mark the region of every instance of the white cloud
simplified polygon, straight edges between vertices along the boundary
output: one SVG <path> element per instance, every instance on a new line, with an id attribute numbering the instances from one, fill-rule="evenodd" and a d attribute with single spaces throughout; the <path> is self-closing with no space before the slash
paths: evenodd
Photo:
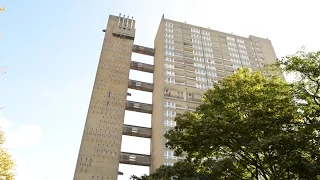
<path id="1" fill-rule="evenodd" d="M 14 158 L 16 166 L 16 175 L 15 180 L 35 180 L 36 178 L 32 170 L 24 160 L 17 154 L 12 154 L 13 159 Z"/>
<path id="2" fill-rule="evenodd" d="M 41 128 L 37 125 L 22 125 L 19 129 L 8 135 L 7 136 L 7 144 L 9 148 L 28 147 L 32 147 L 38 145 L 39 141 L 40 138 L 42 133 Z"/>
<path id="3" fill-rule="evenodd" d="M 21 150 L 21 148 L 28 148 L 37 146 L 39 143 L 40 138 L 42 133 L 40 126 L 32 124 L 29 124 L 17 125 L 5 118 L 0 118 L 0 124 L 1 130 L 3 130 L 5 134 L 6 140 L 4 146 L 8 148 L 10 153 L 15 161 L 16 167 L 16 180 L 34 180 L 36 179 L 32 170 L 28 165 L 18 153 L 15 153 L 15 150 Z"/>
<path id="4" fill-rule="evenodd" d="M 6 132 L 9 128 L 10 127 L 11 127 L 13 123 L 5 118 L 0 118 L 0 126 L 2 130 Z"/>
<path id="5" fill-rule="evenodd" d="M 22 125 L 17 128 L 13 128 L 14 123 L 5 118 L 0 118 L 0 124 L 1 130 L 2 128 L 5 133 L 6 139 L 5 146 L 9 148 L 21 148 L 32 147 L 38 145 L 42 132 L 40 126 L 32 124 L 28 124 Z"/>

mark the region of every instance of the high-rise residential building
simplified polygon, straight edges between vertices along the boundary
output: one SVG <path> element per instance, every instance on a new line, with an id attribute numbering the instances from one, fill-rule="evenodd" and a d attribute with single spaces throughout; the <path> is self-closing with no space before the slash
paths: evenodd
<path id="1" fill-rule="evenodd" d="M 95 80 L 75 171 L 74 180 L 117 180 L 119 163 L 149 166 L 152 173 L 161 165 L 171 165 L 184 157 L 174 157 L 173 150 L 168 149 L 163 145 L 167 142 L 163 135 L 169 129 L 175 126 L 174 118 L 176 114 L 195 110 L 197 106 L 201 104 L 201 95 L 217 81 L 231 74 L 239 67 L 247 67 L 255 71 L 260 70 L 264 65 L 276 62 L 276 55 L 270 40 L 254 36 L 243 37 L 210 29 L 171 20 L 162 17 L 155 39 L 153 48 L 134 45 L 135 31 L 135 22 L 132 18 L 110 15 L 108 23 L 102 49 Z M 151 138 L 151 155 L 136 154 L 128 152 L 120 152 L 122 135 L 126 135 L 147 138 Z M 124 124 L 124 118 L 125 110 L 152 114 L 151 128 L 139 127 Z M 152 92 L 152 104 L 127 101 L 128 88 L 144 91 Z M 129 79 L 130 69 L 153 73 L 153 84 Z M 131 61 L 132 52 L 144 54 L 154 57 L 154 65 Z"/>

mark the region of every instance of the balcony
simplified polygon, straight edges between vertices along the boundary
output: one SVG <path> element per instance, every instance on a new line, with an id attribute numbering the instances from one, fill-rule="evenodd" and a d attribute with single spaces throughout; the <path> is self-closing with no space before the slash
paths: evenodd
<path id="1" fill-rule="evenodd" d="M 150 128 L 134 126 L 128 125 L 124 125 L 123 130 L 123 135 L 133 136 L 138 137 L 147 138 L 151 138 L 152 134 L 152 129 Z"/>
<path id="2" fill-rule="evenodd" d="M 223 60 L 222 59 L 214 58 L 215 63 L 218 64 L 222 64 L 223 62 Z"/>
<path id="3" fill-rule="evenodd" d="M 197 103 L 196 105 L 192 105 L 191 103 L 190 107 L 188 103 L 188 105 L 189 109 L 191 107 L 195 109 L 198 105 L 198 103 L 201 103 L 202 101 L 202 95 L 196 94 L 191 95 L 193 96 L 188 95 L 188 101 L 191 102 Z"/>
<path id="4" fill-rule="evenodd" d="M 184 68 L 183 70 L 184 67 L 183 66 L 181 67 L 175 65 L 174 71 L 175 73 L 175 75 L 182 76 L 184 77 Z"/>
<path id="5" fill-rule="evenodd" d="M 156 51 L 152 48 L 145 47 L 136 45 L 133 45 L 133 47 L 132 52 L 133 52 L 146 55 L 153 56 L 154 56 L 155 52 Z"/>
<path id="6" fill-rule="evenodd" d="M 218 77 L 224 77 L 225 76 L 225 72 L 221 70 L 217 70 L 216 73 Z"/>
<path id="7" fill-rule="evenodd" d="M 231 65 L 232 67 L 233 63 L 233 62 L 229 60 L 224 60 L 224 65 Z"/>
<path id="8" fill-rule="evenodd" d="M 181 78 L 175 78 L 175 84 L 178 85 L 185 85 L 185 80 L 183 79 L 184 77 L 183 78 L 179 79 Z"/>
<path id="9" fill-rule="evenodd" d="M 168 92 L 170 93 L 166 93 L 165 92 L 164 97 L 169 98 L 171 98 L 179 100 L 184 100 L 184 97 L 175 93 Z"/>
<path id="10" fill-rule="evenodd" d="M 131 69 L 140 71 L 144 72 L 153 73 L 154 71 L 154 66 L 149 64 L 142 63 L 133 61 L 131 61 L 130 66 Z"/>
<path id="11" fill-rule="evenodd" d="M 128 110 L 132 111 L 145 113 L 152 114 L 152 110 L 153 110 L 152 104 L 149 104 L 137 102 L 131 101 L 127 101 L 126 104 L 126 110 Z"/>
<path id="12" fill-rule="evenodd" d="M 151 156 L 149 155 L 138 154 L 125 152 L 121 152 L 120 155 L 120 163 L 127 164 L 135 165 L 146 166 L 150 166 L 151 162 Z"/>
<path id="13" fill-rule="evenodd" d="M 153 86 L 154 88 L 153 84 L 139 81 L 131 80 L 129 80 L 128 88 L 138 90 L 149 92 L 153 92 Z"/>
<path id="14" fill-rule="evenodd" d="M 225 67 L 225 71 L 233 73 L 236 69 L 235 69 L 231 66 L 227 65 L 223 66 Z"/>
<path id="15" fill-rule="evenodd" d="M 215 64 L 216 70 L 219 71 L 223 71 L 224 69 L 223 65 L 221 64 L 222 65 L 218 64 Z"/>

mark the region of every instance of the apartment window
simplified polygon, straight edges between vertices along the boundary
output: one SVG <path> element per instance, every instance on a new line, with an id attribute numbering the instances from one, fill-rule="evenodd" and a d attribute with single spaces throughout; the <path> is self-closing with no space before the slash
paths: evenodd
<path id="1" fill-rule="evenodd" d="M 212 79 L 208 79 L 208 83 L 211 84 L 219 82 L 217 81 Z M 212 87 L 212 86 L 211 85 L 211 87 Z"/>
<path id="2" fill-rule="evenodd" d="M 204 70 L 200 69 L 195 69 L 195 74 L 206 75 L 206 72 Z"/>
<path id="3" fill-rule="evenodd" d="M 169 127 L 175 127 L 176 125 L 176 121 L 172 120 L 170 120 L 166 119 L 165 121 L 164 119 L 164 126 Z"/>
<path id="4" fill-rule="evenodd" d="M 228 41 L 227 44 L 230 46 L 237 47 L 236 44 L 237 43 L 231 42 Z"/>
<path id="5" fill-rule="evenodd" d="M 235 41 L 235 38 L 226 36 L 226 39 L 230 41 Z"/>
<path id="6" fill-rule="evenodd" d="M 194 94 L 190 93 L 188 93 L 188 98 L 193 98 L 194 96 Z"/>
<path id="7" fill-rule="evenodd" d="M 164 107 L 175 109 L 176 107 L 176 103 L 168 101 L 166 101 Z"/>
<path id="8" fill-rule="evenodd" d="M 237 59 L 232 59 L 230 60 L 234 63 L 239 63 L 240 65 L 241 61 Z"/>
<path id="9" fill-rule="evenodd" d="M 196 83 L 196 88 L 201 89 L 207 89 L 207 85 L 206 84 Z"/>
<path id="10" fill-rule="evenodd" d="M 228 50 L 232 52 L 238 52 L 238 50 L 237 49 L 232 47 L 228 47 Z"/>
<path id="11" fill-rule="evenodd" d="M 238 43 L 238 47 L 244 49 L 246 49 L 245 45 L 239 44 Z"/>
<path id="12" fill-rule="evenodd" d="M 242 44 L 244 44 L 244 41 L 240 39 L 237 39 L 237 43 Z"/>
<path id="13" fill-rule="evenodd" d="M 204 58 L 199 57 L 195 56 L 194 59 L 194 61 L 203 62 L 204 62 Z"/>
<path id="14" fill-rule="evenodd" d="M 240 55 L 241 59 L 244 60 L 249 60 L 249 57 L 245 55 Z"/>
<path id="15" fill-rule="evenodd" d="M 165 44 L 165 48 L 167 49 L 171 49 L 174 50 L 174 46 L 169 44 Z"/>
<path id="16" fill-rule="evenodd" d="M 193 48 L 196 49 L 202 50 L 202 47 L 199 45 L 193 45 Z"/>
<path id="17" fill-rule="evenodd" d="M 200 63 L 194 63 L 194 66 L 200 68 L 205 68 L 205 65 Z"/>
<path id="18" fill-rule="evenodd" d="M 239 50 L 240 54 L 242 54 L 247 55 L 247 51 L 243 50 Z"/>
<path id="19" fill-rule="evenodd" d="M 197 76 L 196 77 L 196 81 L 205 82 L 207 82 L 207 79 L 205 77 Z"/>
<path id="20" fill-rule="evenodd" d="M 198 33 L 200 33 L 200 30 L 199 29 L 191 28 L 191 32 Z"/>
<path id="21" fill-rule="evenodd" d="M 166 83 L 171 84 L 175 84 L 175 79 L 171 78 L 167 78 L 167 76 L 164 81 Z"/>
<path id="22" fill-rule="evenodd" d="M 169 89 L 165 89 L 164 92 L 165 95 L 170 95 L 170 91 L 171 92 Z"/>
<path id="23" fill-rule="evenodd" d="M 175 72 L 173 71 L 165 70 L 165 74 L 171 76 L 175 76 Z"/>
<path id="24" fill-rule="evenodd" d="M 173 34 L 167 33 L 166 32 L 165 36 L 171 38 L 173 38 Z"/>
<path id="25" fill-rule="evenodd" d="M 174 65 L 172 64 L 164 64 L 164 67 L 167 69 L 174 69 Z"/>
<path id="26" fill-rule="evenodd" d="M 208 35 L 209 37 L 210 33 L 206 31 L 202 31 L 203 36 L 204 35 Z"/>
<path id="27" fill-rule="evenodd" d="M 230 56 L 240 58 L 239 54 L 237 53 L 230 53 Z"/>
<path id="28" fill-rule="evenodd" d="M 171 110 L 165 110 L 164 112 L 164 116 L 167 117 L 175 117 L 176 116 L 176 112 Z"/>
<path id="29" fill-rule="evenodd" d="M 212 48 L 204 47 L 205 52 L 206 51 L 213 52 Z"/>
<path id="30" fill-rule="evenodd" d="M 198 40 L 201 36 L 198 34 L 191 34 L 191 37 L 198 38 Z"/>
<path id="31" fill-rule="evenodd" d="M 169 27 L 173 27 L 173 24 L 168 22 L 166 22 L 166 26 Z"/>
<path id="32" fill-rule="evenodd" d="M 174 58 L 172 57 L 165 57 L 165 61 L 170 62 L 174 62 Z"/>
<path id="33" fill-rule="evenodd" d="M 237 69 L 243 67 L 240 65 L 233 65 L 235 64 L 232 65 L 233 69 Z"/>
<path id="34" fill-rule="evenodd" d="M 164 162 L 164 166 L 173 166 L 174 163 L 168 162 Z"/>
<path id="35" fill-rule="evenodd" d="M 183 57 L 183 53 L 181 52 L 176 51 L 174 54 L 176 56 Z"/>
<path id="36" fill-rule="evenodd" d="M 202 51 L 193 50 L 193 54 L 197 55 L 201 55 L 202 57 L 203 53 Z"/>
<path id="37" fill-rule="evenodd" d="M 167 27 L 165 28 L 166 32 L 170 32 L 173 33 L 173 29 Z"/>
<path id="38" fill-rule="evenodd" d="M 194 43 L 198 43 L 199 44 L 203 42 L 198 39 L 192 39 L 193 44 Z"/>
<path id="39" fill-rule="evenodd" d="M 183 92 L 178 91 L 178 97 L 183 97 Z"/>
<path id="40" fill-rule="evenodd" d="M 174 56 L 174 51 L 168 50 L 166 48 L 165 53 L 165 55 L 169 55 Z"/>
<path id="41" fill-rule="evenodd" d="M 164 151 L 164 155 L 165 159 L 172 159 L 177 160 L 177 157 L 174 156 L 174 151 Z"/>
<path id="42" fill-rule="evenodd" d="M 173 39 L 169 39 L 165 38 L 165 42 L 168 43 L 174 43 L 174 40 Z"/>
<path id="43" fill-rule="evenodd" d="M 242 61 L 242 64 L 249 66 L 251 66 L 251 63 L 248 61 Z"/>
<path id="44" fill-rule="evenodd" d="M 214 61 L 210 59 L 206 59 L 206 63 L 213 64 L 214 64 Z"/>
<path id="45" fill-rule="evenodd" d="M 208 71 L 207 74 L 208 76 L 213 77 L 217 77 L 217 74 L 214 72 Z"/>
<path id="46" fill-rule="evenodd" d="M 213 54 L 211 53 L 205 53 L 203 54 L 207 57 L 212 57 L 213 59 Z"/>
<path id="47" fill-rule="evenodd" d="M 216 70 L 216 68 L 215 67 L 210 65 L 206 65 L 206 69 L 209 70 Z"/>

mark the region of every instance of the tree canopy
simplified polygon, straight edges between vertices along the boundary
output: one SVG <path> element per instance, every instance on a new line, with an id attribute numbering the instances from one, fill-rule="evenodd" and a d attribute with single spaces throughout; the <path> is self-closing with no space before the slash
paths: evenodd
<path id="1" fill-rule="evenodd" d="M 3 145 L 5 141 L 4 134 L 0 128 L 0 180 L 13 180 L 14 178 L 14 162 L 11 157 L 7 151 L 8 150 L 4 148 Z"/>
<path id="2" fill-rule="evenodd" d="M 320 179 L 320 163 L 319 159 L 320 149 L 318 132 L 319 126 L 318 118 L 319 112 L 319 72 L 319 58 L 319 54 L 306 56 L 288 56 L 278 63 L 286 71 L 302 73 L 300 82 L 291 84 L 285 82 L 276 76 L 270 74 L 262 76 L 261 72 L 252 72 L 247 69 L 240 69 L 235 73 L 217 83 L 203 95 L 203 103 L 195 111 L 177 115 L 175 119 L 177 126 L 166 133 L 165 137 L 169 140 L 166 145 L 170 148 L 175 150 L 175 155 L 180 156 L 183 152 L 187 154 L 186 159 L 168 167 L 162 166 L 149 176 L 137 177 L 133 175 L 132 180 L 191 179 L 229 179 L 263 179 L 268 180 L 291 179 Z M 308 61 L 311 57 L 314 60 Z"/>

